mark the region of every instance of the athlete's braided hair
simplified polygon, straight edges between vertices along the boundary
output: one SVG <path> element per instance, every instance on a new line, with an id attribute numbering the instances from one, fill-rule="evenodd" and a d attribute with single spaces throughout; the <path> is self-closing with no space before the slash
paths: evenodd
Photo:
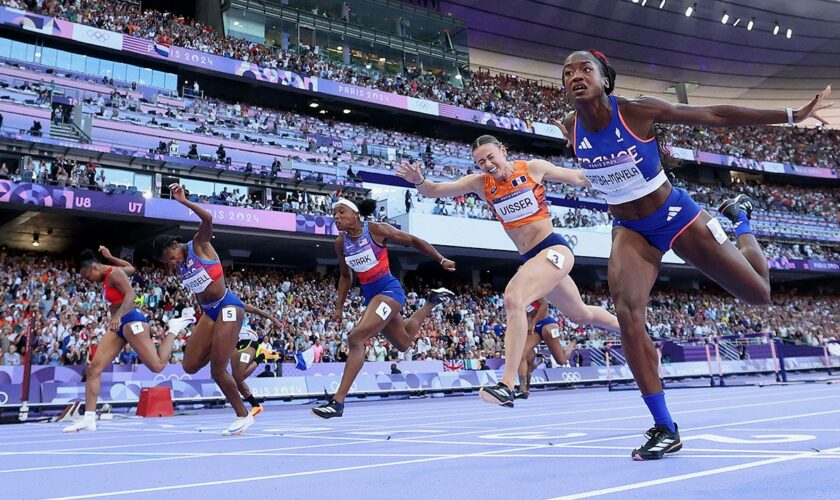
<path id="1" fill-rule="evenodd" d="M 589 49 L 588 52 L 596 58 L 600 64 L 603 75 L 607 77 L 608 81 L 607 85 L 605 88 L 605 94 L 610 95 L 613 91 L 615 87 L 616 71 L 611 65 L 609 65 L 607 57 L 601 52 L 593 49 Z"/>

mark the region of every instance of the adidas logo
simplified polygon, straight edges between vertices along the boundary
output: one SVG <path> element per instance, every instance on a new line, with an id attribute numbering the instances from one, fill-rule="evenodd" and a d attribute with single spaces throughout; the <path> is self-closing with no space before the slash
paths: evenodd
<path id="1" fill-rule="evenodd" d="M 588 138 L 584 137 L 584 139 L 579 143 L 578 148 L 579 149 L 592 149 L 592 145 L 591 144 L 588 140 Z"/>
<path id="2" fill-rule="evenodd" d="M 670 221 L 681 211 L 682 207 L 677 206 L 675 207 L 669 207 L 667 216 L 666 221 Z"/>

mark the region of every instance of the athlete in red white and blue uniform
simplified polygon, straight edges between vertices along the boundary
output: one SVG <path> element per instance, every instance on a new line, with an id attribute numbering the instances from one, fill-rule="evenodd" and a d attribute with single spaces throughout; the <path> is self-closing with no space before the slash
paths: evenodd
<path id="1" fill-rule="evenodd" d="M 244 305 L 226 286 L 223 269 L 218 255 L 210 242 L 212 237 L 212 214 L 201 206 L 186 199 L 183 187 L 174 183 L 170 188 L 173 198 L 193 211 L 201 221 L 197 233 L 191 241 L 184 243 L 179 238 L 165 235 L 158 237 L 153 244 L 156 256 L 182 279 L 182 285 L 194 293 L 201 307 L 203 314 L 192 330 L 185 347 L 183 366 L 184 372 L 194 374 L 209 362 L 212 376 L 235 411 L 237 417 L 223 435 L 239 435 L 252 425 L 254 420 L 244 405 L 235 381 L 227 368 L 236 346 L 244 316 Z"/>
<path id="2" fill-rule="evenodd" d="M 614 220 L 613 240 L 608 273 L 609 286 L 621 328 L 622 348 L 655 424 L 645 435 L 646 443 L 630 453 L 634 460 L 659 459 L 682 448 L 677 427 L 667 408 L 659 376 L 657 351 L 646 330 L 645 315 L 651 289 L 658 275 L 661 257 L 670 249 L 742 301 L 751 304 L 767 304 L 771 300 L 767 261 L 750 227 L 752 202 L 745 194 L 723 202 L 718 211 L 733 223 L 737 245 L 732 244 L 718 221 L 694 202 L 686 191 L 672 186 L 663 170 L 654 130 L 654 123 L 731 127 L 803 121 L 831 104 L 823 102 L 831 90 L 829 86 L 804 107 L 797 109 L 761 110 L 735 106 L 688 106 L 646 96 L 630 99 L 613 95 L 616 74 L 604 54 L 591 50 L 574 52 L 564 61 L 563 78 L 568 98 L 575 110 L 557 123 L 570 142 L 592 187 L 604 195 Z"/>
<path id="3" fill-rule="evenodd" d="M 545 343 L 551 355 L 558 365 L 565 365 L 568 361 L 578 342 L 577 338 L 571 337 L 565 344 L 561 339 L 562 334 L 561 327 L 561 321 L 549 315 L 549 304 L 544 298 L 530 304 L 527 309 L 529 330 L 522 359 L 519 368 L 520 391 L 514 391 L 514 398 L 519 399 L 528 399 L 531 375 L 536 365 L 535 361 L 537 357 L 535 349 L 541 342 Z"/>
<path id="4" fill-rule="evenodd" d="M 99 342 L 93 359 L 86 370 L 86 389 L 85 412 L 83 417 L 69 426 L 64 428 L 63 432 L 97 431 L 96 406 L 101 387 L 101 375 L 104 369 L 110 365 L 127 344 L 131 346 L 145 366 L 155 373 L 161 372 L 169 362 L 175 336 L 173 331 L 169 330 L 156 351 L 146 316 L 134 308 L 135 293 L 129 278 L 135 273 L 135 268 L 127 261 L 114 257 L 106 247 L 100 246 L 99 251 L 112 265 L 103 265 L 92 251 L 86 249 L 79 257 L 79 272 L 86 281 L 103 283 L 103 296 L 109 307 L 110 319 L 107 325 L 108 329 Z"/>
<path id="5" fill-rule="evenodd" d="M 357 205 L 348 199 L 341 199 L 333 206 L 336 228 L 341 232 L 335 244 L 339 262 L 340 275 L 334 320 L 341 324 L 343 309 L 352 281 L 354 271 L 358 276 L 366 307 L 361 319 L 348 335 L 349 351 L 340 385 L 334 396 L 326 403 L 313 409 L 313 413 L 322 418 L 342 417 L 344 408 L 344 401 L 353 382 L 363 366 L 366 342 L 381 332 L 392 345 L 402 352 L 408 349 L 418 333 L 421 325 L 434 307 L 455 294 L 444 288 L 434 289 L 424 305 L 405 321 L 400 314 L 406 299 L 404 290 L 398 279 L 391 274 L 386 244 L 390 242 L 413 247 L 437 261 L 441 267 L 450 272 L 455 270 L 455 263 L 444 257 L 426 241 L 406 233 L 386 223 L 368 222 L 362 219 L 371 215 L 377 206 L 374 200 L 364 200 Z"/>

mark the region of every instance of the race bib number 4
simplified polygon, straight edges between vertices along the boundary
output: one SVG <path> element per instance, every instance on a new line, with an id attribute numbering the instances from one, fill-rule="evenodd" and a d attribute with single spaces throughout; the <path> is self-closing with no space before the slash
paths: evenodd
<path id="1" fill-rule="evenodd" d="M 386 303 L 382 301 L 375 311 L 378 316 L 383 320 L 387 320 L 391 312 L 391 307 Z"/>

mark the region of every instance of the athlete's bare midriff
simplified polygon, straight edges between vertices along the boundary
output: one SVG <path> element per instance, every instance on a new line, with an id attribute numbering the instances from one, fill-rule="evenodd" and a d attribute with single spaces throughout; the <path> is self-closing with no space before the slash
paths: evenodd
<path id="1" fill-rule="evenodd" d="M 550 219 L 544 219 L 516 228 L 506 229 L 506 232 L 516 246 L 518 252 L 522 255 L 540 243 L 554 231 Z"/>
<path id="2" fill-rule="evenodd" d="M 654 191 L 636 200 L 616 205 L 609 205 L 609 212 L 615 218 L 621 220 L 636 220 L 641 219 L 650 215 L 657 211 L 667 200 L 672 190 L 672 185 L 667 181 Z"/>

